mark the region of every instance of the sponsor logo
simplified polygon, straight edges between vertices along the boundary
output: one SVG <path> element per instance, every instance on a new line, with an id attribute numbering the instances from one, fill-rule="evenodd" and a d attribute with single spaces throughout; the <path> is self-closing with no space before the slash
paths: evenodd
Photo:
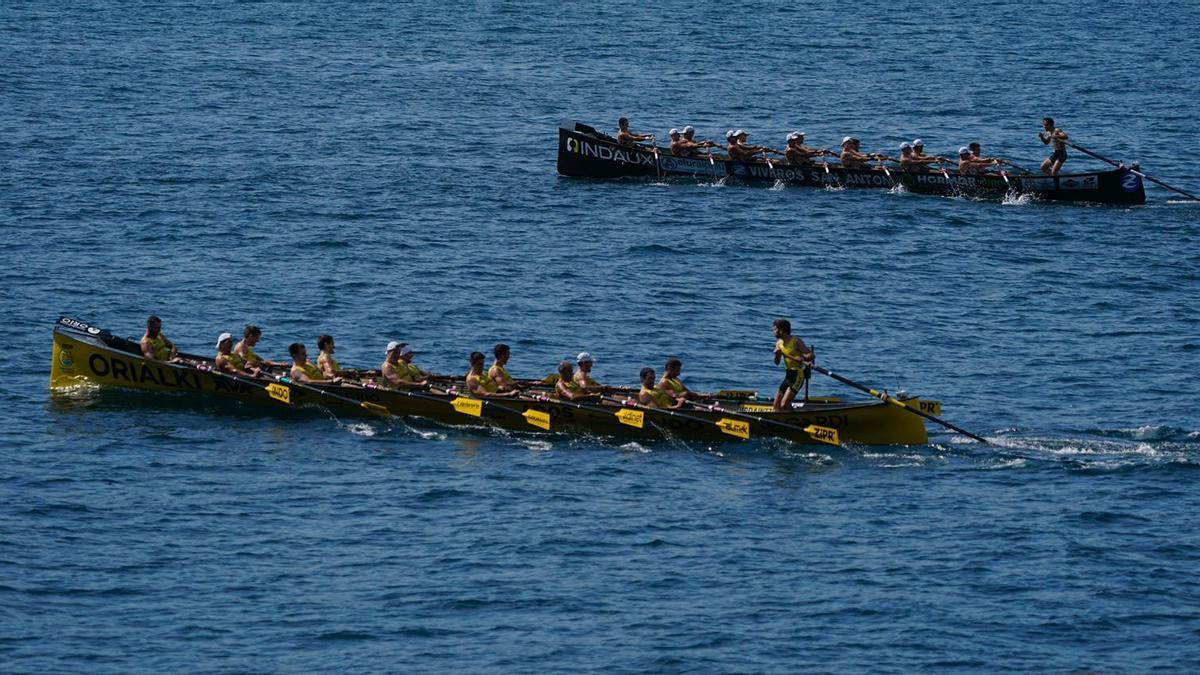
<path id="1" fill-rule="evenodd" d="M 1054 179 L 1051 177 L 1040 177 L 1034 178 L 1022 177 L 1021 182 L 1022 189 L 1036 191 L 1050 191 L 1054 189 Z"/>
<path id="2" fill-rule="evenodd" d="M 630 149 L 615 148 L 605 145 L 591 142 L 572 137 L 567 139 L 566 146 L 567 151 L 575 154 L 623 164 L 643 165 L 655 167 L 655 160 L 653 154 Z"/>
<path id="3" fill-rule="evenodd" d="M 978 180 L 976 176 L 962 175 L 924 174 L 917 174 L 916 179 L 918 183 L 937 185 L 948 185 L 964 187 L 978 187 Z"/>
<path id="4" fill-rule="evenodd" d="M 79 321 L 65 317 L 59 319 L 59 324 L 93 335 L 99 335 L 101 330 Z"/>
<path id="5" fill-rule="evenodd" d="M 1059 182 L 1060 189 L 1065 190 L 1094 190 L 1098 188 L 1098 175 L 1087 175 L 1085 176 L 1080 176 L 1060 177 Z"/>
<path id="6" fill-rule="evenodd" d="M 724 175 L 724 165 L 715 165 L 707 160 L 700 160 L 692 158 L 682 158 L 671 156 L 663 156 L 660 161 L 661 168 L 664 172 L 706 175 Z"/>
<path id="7" fill-rule="evenodd" d="M 165 368 L 160 365 L 126 360 L 97 353 L 88 357 L 88 366 L 92 374 L 98 377 L 124 381 L 133 384 L 151 384 L 161 387 L 202 391 L 198 372 L 178 368 Z"/>
<path id="8" fill-rule="evenodd" d="M 61 367 L 65 369 L 70 369 L 73 367 L 72 346 L 64 344 L 60 346 L 58 354 L 58 362 Z"/>
<path id="9" fill-rule="evenodd" d="M 1141 186 L 1141 181 L 1140 177 L 1132 173 L 1126 173 L 1121 179 L 1120 183 L 1123 191 L 1130 192 L 1136 192 Z"/>

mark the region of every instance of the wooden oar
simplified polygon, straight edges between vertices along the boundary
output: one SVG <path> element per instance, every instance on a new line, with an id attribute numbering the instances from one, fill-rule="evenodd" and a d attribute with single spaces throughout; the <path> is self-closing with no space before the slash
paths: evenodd
<path id="1" fill-rule="evenodd" d="M 196 369 L 240 383 L 255 387 L 266 391 L 271 398 L 286 404 L 290 405 L 290 391 L 286 385 L 273 382 L 265 384 L 252 380 L 221 371 L 207 363 L 198 362 L 193 364 Z"/>
<path id="2" fill-rule="evenodd" d="M 1095 158 L 1108 163 L 1119 168 L 1125 168 L 1132 173 L 1191 199 L 1196 201 L 1200 201 L 1200 197 L 1194 195 L 1185 191 L 1165 183 L 1142 172 L 1105 157 L 1068 141 L 1064 141 L 1065 144 L 1071 147 Z"/>
<path id="3" fill-rule="evenodd" d="M 333 399 L 350 405 L 360 407 L 382 417 L 389 418 L 393 416 L 391 412 L 384 406 L 375 403 L 364 401 L 360 401 L 352 398 L 326 391 L 320 388 L 303 383 L 298 382 L 289 376 L 278 376 L 279 382 L 315 393 L 323 398 Z"/>
<path id="4" fill-rule="evenodd" d="M 631 399 L 617 399 L 610 397 L 604 398 L 627 407 L 624 413 L 616 413 L 620 421 L 625 424 L 641 428 L 643 423 L 645 411 L 649 411 L 655 414 L 659 413 L 676 418 L 697 422 L 702 425 L 714 425 L 723 433 L 743 439 L 750 439 L 749 423 L 735 419 L 723 418 L 713 421 L 664 408 L 651 408 Z"/>
<path id="5" fill-rule="evenodd" d="M 907 405 L 904 402 L 890 396 L 885 392 L 881 392 L 856 382 L 815 364 L 807 364 L 813 369 L 831 378 L 867 393 L 883 401 L 897 406 L 909 412 L 925 418 L 952 430 L 985 444 L 991 443 L 983 438 L 945 421 L 938 417 Z"/>
<path id="6" fill-rule="evenodd" d="M 731 411 L 718 406 L 708 406 L 709 411 L 722 412 L 733 416 L 779 427 L 808 434 L 810 438 L 819 442 L 840 446 L 838 431 L 834 428 L 815 425 L 803 427 L 739 411 Z"/>
<path id="7" fill-rule="evenodd" d="M 450 405 L 458 412 L 476 417 L 482 417 L 482 410 L 484 406 L 490 406 L 509 413 L 522 416 L 530 425 L 546 430 L 550 430 L 551 423 L 549 414 L 544 412 L 530 409 L 530 410 L 521 411 L 501 404 L 492 399 L 484 398 L 472 398 L 459 396 L 449 401 Z"/>

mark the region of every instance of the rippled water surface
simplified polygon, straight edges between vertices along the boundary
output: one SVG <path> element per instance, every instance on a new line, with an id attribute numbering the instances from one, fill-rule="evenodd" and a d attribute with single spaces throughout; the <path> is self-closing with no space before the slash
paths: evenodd
<path id="1" fill-rule="evenodd" d="M 1052 7 L 1007 2 L 777 6 L 336 3 L 138 4 L 9 1 L 0 6 L 0 252 L 11 343 L 0 355 L 7 416 L 0 432 L 0 658 L 3 671 L 635 671 L 1194 670 L 1200 667 L 1198 472 L 1200 468 L 1200 208 L 1157 186 L 1136 209 L 968 201 L 883 192 L 568 180 L 555 176 L 556 123 L 567 116 L 608 129 L 624 114 L 640 132 L 692 124 L 707 138 L 741 126 L 769 144 L 798 128 L 820 146 L 854 133 L 873 151 L 919 136 L 942 155 L 971 140 L 1034 168 L 1045 154 L 1035 135 L 1042 115 L 1054 114 L 1077 142 L 1193 192 L 1200 190 L 1190 153 L 1200 115 L 1200 9 L 1191 4 L 1083 1 Z M 539 376 L 581 349 L 597 354 L 600 379 L 632 384 L 638 368 L 680 355 L 691 387 L 773 389 L 770 320 L 788 316 L 825 365 L 867 384 L 941 399 L 947 419 L 994 442 L 986 446 L 933 426 L 927 447 L 817 447 L 762 440 L 709 447 L 675 440 L 641 443 L 361 420 L 123 392 L 48 395 L 50 325 L 62 313 L 135 337 L 151 312 L 185 350 L 208 353 L 217 333 L 255 322 L 267 330 L 260 352 L 282 359 L 287 343 L 334 333 L 342 363 L 375 368 L 392 338 L 416 343 L 426 369 L 462 372 L 467 352 L 508 341 L 516 375 Z M 819 378 L 813 393 L 855 395 L 842 385 Z M 1068 167 L 1098 167 L 1074 152 Z"/>

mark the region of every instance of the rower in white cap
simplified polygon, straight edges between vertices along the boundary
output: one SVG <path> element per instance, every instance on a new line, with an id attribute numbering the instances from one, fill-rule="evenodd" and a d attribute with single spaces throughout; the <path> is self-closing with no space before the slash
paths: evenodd
<path id="1" fill-rule="evenodd" d="M 982 172 L 994 164 L 993 160 L 975 159 L 972 155 L 971 151 L 967 145 L 959 148 L 958 152 L 959 158 L 958 167 L 961 174 L 966 175 L 975 175 Z"/>
<path id="2" fill-rule="evenodd" d="M 602 385 L 589 375 L 595 362 L 594 357 L 587 351 L 578 353 L 576 360 L 578 368 L 574 375 L 574 382 L 579 385 L 585 393 L 591 394 L 604 393 L 608 388 Z"/>
<path id="3" fill-rule="evenodd" d="M 914 146 L 907 142 L 900 144 L 901 156 L 898 160 L 901 171 L 912 172 L 927 172 L 929 164 L 947 161 L 946 158 L 935 156 L 916 155 Z"/>
<path id="4" fill-rule="evenodd" d="M 703 141 L 695 141 L 694 136 L 695 131 L 693 126 L 687 125 L 681 131 L 681 138 L 676 151 L 676 145 L 672 143 L 672 153 L 676 155 L 690 157 L 697 157 L 702 155 L 700 149 L 719 148 L 726 147 L 716 142 L 707 140 Z"/>
<path id="5" fill-rule="evenodd" d="M 237 359 L 231 358 L 234 343 L 232 335 L 226 331 L 218 335 L 216 346 L 217 352 L 214 361 L 214 368 L 223 373 L 253 377 L 258 377 L 262 371 L 256 367 L 242 368 L 236 364 Z"/>
<path id="6" fill-rule="evenodd" d="M 758 155 L 764 155 L 768 153 L 783 155 L 782 151 L 776 150 L 765 146 L 751 145 L 745 142 L 749 137 L 749 133 L 743 129 L 738 129 L 733 132 L 728 149 L 731 159 L 739 161 L 753 161 L 758 160 L 767 161 L 765 156 L 760 158 Z"/>
<path id="7" fill-rule="evenodd" d="M 841 146 L 840 160 L 844 168 L 853 169 L 863 169 L 868 168 L 868 162 L 876 156 L 860 152 L 860 140 L 852 136 L 846 136 L 842 139 Z"/>
<path id="8" fill-rule="evenodd" d="M 805 133 L 801 131 L 791 132 L 787 137 L 787 146 L 785 150 L 785 156 L 790 164 L 797 165 L 807 165 L 811 164 L 813 158 L 819 156 L 826 156 L 832 154 L 829 150 L 812 148 L 804 144 L 805 138 Z"/>
<path id="9" fill-rule="evenodd" d="M 383 379 L 391 386 L 397 388 L 417 389 L 426 388 L 429 383 L 429 374 L 412 365 L 413 349 L 406 343 L 393 341 L 388 343 L 385 351 L 386 357 L 380 369 Z"/>

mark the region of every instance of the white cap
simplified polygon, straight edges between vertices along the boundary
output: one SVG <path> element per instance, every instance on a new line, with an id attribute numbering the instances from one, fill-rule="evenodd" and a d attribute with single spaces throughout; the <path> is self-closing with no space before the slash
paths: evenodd
<path id="1" fill-rule="evenodd" d="M 674 136 L 679 134 L 679 130 L 675 128 L 671 128 L 668 133 L 669 136 Z"/>
<path id="2" fill-rule="evenodd" d="M 792 132 L 787 136 L 787 140 L 790 141 L 798 139 L 802 139 L 805 136 L 803 132 Z"/>
<path id="3" fill-rule="evenodd" d="M 689 133 L 694 132 L 694 127 L 690 125 L 687 125 L 689 126 L 685 126 L 682 130 L 682 133 L 686 134 Z"/>
<path id="4" fill-rule="evenodd" d="M 232 340 L 232 335 L 227 332 L 223 332 L 218 336 L 216 345 L 219 347 L 221 343 L 227 340 Z"/>
<path id="5" fill-rule="evenodd" d="M 852 136 L 846 136 L 842 139 L 841 144 L 844 145 L 855 140 Z"/>
<path id="6" fill-rule="evenodd" d="M 735 132 L 732 130 L 728 130 L 725 135 L 726 139 L 731 139 L 735 136 Z"/>
<path id="7" fill-rule="evenodd" d="M 738 128 L 734 133 L 734 135 L 739 137 L 744 136 L 749 136 L 748 131 L 747 133 L 744 129 Z"/>
<path id="8" fill-rule="evenodd" d="M 392 341 L 387 344 L 384 354 L 389 353 L 398 348 L 402 346 L 402 343 L 396 341 Z"/>
<path id="9" fill-rule="evenodd" d="M 413 348 L 409 345 L 406 344 L 400 347 L 399 355 L 402 357 L 413 353 Z"/>
<path id="10" fill-rule="evenodd" d="M 899 146 L 901 150 L 910 149 L 912 148 L 911 144 L 907 142 L 903 142 Z"/>
<path id="11" fill-rule="evenodd" d="M 923 140 L 918 138 L 919 139 L 915 139 L 912 143 L 913 147 L 924 147 L 924 143 Z"/>
<path id="12" fill-rule="evenodd" d="M 578 362 L 590 362 L 594 363 L 595 361 L 594 357 L 590 353 L 585 351 L 586 352 L 581 352 L 577 355 L 576 360 Z"/>
<path id="13" fill-rule="evenodd" d="M 964 146 L 963 146 L 958 149 L 958 154 L 962 155 L 966 154 L 970 154 L 970 151 L 968 147 Z"/>

